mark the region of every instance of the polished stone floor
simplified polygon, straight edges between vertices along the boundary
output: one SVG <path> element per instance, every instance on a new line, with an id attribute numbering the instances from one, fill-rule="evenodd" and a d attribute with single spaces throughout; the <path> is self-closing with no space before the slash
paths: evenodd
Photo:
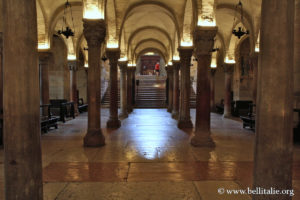
<path id="1" fill-rule="evenodd" d="M 176 121 L 171 118 L 169 113 L 164 109 L 137 109 L 126 119 L 122 121 L 122 128 L 115 130 L 109 130 L 104 127 L 108 118 L 108 109 L 102 109 L 102 122 L 103 132 L 106 137 L 106 146 L 99 148 L 84 148 L 81 143 L 86 130 L 87 114 L 82 114 L 75 119 L 59 125 L 59 129 L 51 131 L 42 136 L 43 170 L 44 184 L 44 200 L 51 200 L 135 200 L 242 200 L 252 199 L 247 195 L 227 195 L 218 193 L 218 189 L 245 189 L 252 186 L 254 132 L 242 129 L 242 124 L 237 120 L 223 119 L 220 115 L 212 113 L 212 136 L 216 144 L 216 148 L 195 148 L 190 146 L 189 142 L 192 132 L 179 130 L 176 125 Z M 293 173 L 295 195 L 293 199 L 300 199 L 300 145 L 295 145 L 294 152 L 294 175 Z M 0 199 L 3 199 L 3 150 L 0 150 Z M 194 123 L 195 110 L 190 110 Z"/>

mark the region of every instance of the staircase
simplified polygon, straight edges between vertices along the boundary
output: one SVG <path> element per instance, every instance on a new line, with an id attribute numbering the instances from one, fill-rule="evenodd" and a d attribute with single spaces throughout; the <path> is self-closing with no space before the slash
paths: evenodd
<path id="1" fill-rule="evenodd" d="M 109 104 L 110 100 L 110 87 L 108 87 L 101 101 L 101 108 L 109 108 L 110 106 L 110 102 Z M 120 107 L 120 90 L 118 85 L 118 107 Z"/>
<path id="2" fill-rule="evenodd" d="M 136 80 L 139 80 L 139 85 L 138 89 L 136 93 L 136 103 L 135 108 L 166 108 L 166 91 L 165 87 L 166 79 L 165 77 L 145 76 L 137 76 Z M 108 87 L 101 101 L 101 107 L 104 108 L 109 108 L 110 96 L 110 88 Z M 196 108 L 196 94 L 192 87 L 191 86 L 190 95 L 190 108 Z M 118 107 L 120 107 L 120 88 L 118 84 Z"/>
<path id="3" fill-rule="evenodd" d="M 166 78 L 164 77 L 148 76 L 139 76 L 138 75 L 137 80 L 139 80 L 139 85 L 137 89 L 136 96 L 136 103 L 135 107 L 138 108 L 166 108 L 166 87 L 165 89 Z"/>

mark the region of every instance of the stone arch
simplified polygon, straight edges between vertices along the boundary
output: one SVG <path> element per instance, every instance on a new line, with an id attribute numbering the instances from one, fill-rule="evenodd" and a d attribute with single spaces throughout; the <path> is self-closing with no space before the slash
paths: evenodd
<path id="1" fill-rule="evenodd" d="M 193 27 L 194 21 L 194 13 L 193 4 L 192 0 L 186 0 L 184 16 L 183 26 L 181 42 L 184 44 L 192 46 L 193 36 L 192 36 L 194 25 Z"/>
<path id="2" fill-rule="evenodd" d="M 116 18 L 117 18 L 116 14 L 115 1 L 113 0 L 105 1 L 105 2 L 105 17 L 107 24 L 107 32 L 108 34 L 107 39 L 107 43 L 108 47 L 112 47 L 114 48 L 119 46 L 119 42 L 117 32 L 117 22 Z"/>
<path id="3" fill-rule="evenodd" d="M 35 1 L 37 2 L 36 6 L 37 12 L 37 21 L 38 39 L 38 48 L 41 49 L 46 49 L 50 48 L 49 36 L 48 33 L 47 24 L 47 20 L 45 16 L 45 11 L 40 2 L 40 0 Z"/>

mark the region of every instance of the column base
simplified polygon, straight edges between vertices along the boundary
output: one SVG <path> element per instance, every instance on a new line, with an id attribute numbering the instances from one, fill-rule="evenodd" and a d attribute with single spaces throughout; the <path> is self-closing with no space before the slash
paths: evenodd
<path id="1" fill-rule="evenodd" d="M 196 133 L 200 135 L 203 134 L 208 136 L 202 137 L 204 136 L 196 136 L 196 135 L 192 137 L 191 141 L 190 141 L 192 146 L 197 147 L 205 147 L 214 148 L 216 146 L 210 135 L 210 133 Z"/>
<path id="2" fill-rule="evenodd" d="M 132 113 L 133 112 L 133 108 L 128 108 L 127 112 L 128 110 L 128 113 Z"/>
<path id="3" fill-rule="evenodd" d="M 224 113 L 222 117 L 223 118 L 231 118 L 233 116 L 229 113 Z"/>
<path id="4" fill-rule="evenodd" d="M 168 108 L 167 111 L 167 112 L 172 113 L 172 108 Z"/>
<path id="5" fill-rule="evenodd" d="M 172 118 L 177 120 L 179 115 L 179 113 L 178 112 L 174 112 L 173 110 L 172 114 Z"/>
<path id="6" fill-rule="evenodd" d="M 109 119 L 107 122 L 107 128 L 120 128 L 121 126 L 121 121 L 118 119 Z"/>
<path id="7" fill-rule="evenodd" d="M 88 131 L 85 137 L 84 138 L 84 146 L 87 147 L 100 147 L 105 145 L 105 138 L 103 134 L 102 133 L 101 129 L 99 130 L 88 130 Z"/>
<path id="8" fill-rule="evenodd" d="M 188 120 L 180 120 L 178 121 L 178 125 L 177 125 L 179 129 L 189 128 L 193 128 L 193 124 L 191 120 L 190 119 Z"/>
<path id="9" fill-rule="evenodd" d="M 128 113 L 126 112 L 127 113 L 124 112 L 120 114 L 119 117 L 121 119 L 129 118 L 128 117 Z"/>

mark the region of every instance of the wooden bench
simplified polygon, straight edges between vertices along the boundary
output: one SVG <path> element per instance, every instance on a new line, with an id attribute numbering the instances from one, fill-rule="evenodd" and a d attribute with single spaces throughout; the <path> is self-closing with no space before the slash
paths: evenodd
<path id="1" fill-rule="evenodd" d="M 251 130 L 255 130 L 255 119 L 256 115 L 253 112 L 253 107 L 257 106 L 256 105 L 251 103 L 248 106 L 248 114 L 244 116 L 240 116 L 241 120 L 242 118 L 243 124 L 243 128 L 249 128 Z"/>
<path id="2" fill-rule="evenodd" d="M 250 107 L 253 102 L 251 101 L 243 101 L 239 100 L 237 101 L 233 101 L 232 106 L 232 115 L 238 117 L 242 116 L 246 116 L 247 115 L 249 111 L 249 105 Z"/>
<path id="3" fill-rule="evenodd" d="M 87 112 L 88 110 L 88 104 L 84 104 L 83 98 L 79 98 L 81 99 L 78 99 L 78 109 L 79 113 Z"/>
<path id="4" fill-rule="evenodd" d="M 50 105 L 51 114 L 52 112 L 54 116 L 59 116 L 59 121 L 62 121 L 64 124 L 66 120 L 66 118 L 71 117 L 74 119 L 75 117 L 75 113 L 74 102 L 68 102 L 67 100 L 63 99 L 57 99 L 53 100 L 50 100 L 51 107 Z"/>
<path id="5" fill-rule="evenodd" d="M 51 106 L 50 104 L 43 104 L 45 105 L 40 105 L 41 111 L 41 116 L 40 114 L 41 120 L 41 130 L 46 133 L 47 133 L 50 128 L 53 127 L 56 129 L 58 128 L 57 125 L 57 123 L 59 119 L 59 117 L 53 116 L 50 110 Z"/>

